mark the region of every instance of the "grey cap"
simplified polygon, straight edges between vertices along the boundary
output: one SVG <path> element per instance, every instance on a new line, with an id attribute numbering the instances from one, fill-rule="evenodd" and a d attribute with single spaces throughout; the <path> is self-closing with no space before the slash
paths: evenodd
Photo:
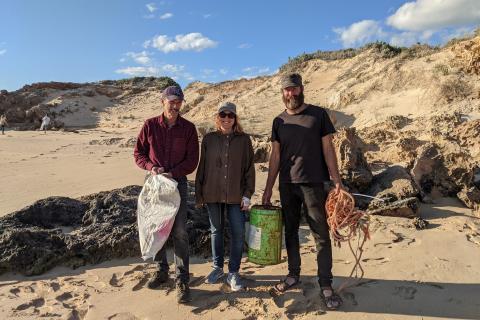
<path id="1" fill-rule="evenodd" d="M 282 76 L 280 80 L 281 88 L 284 89 L 288 87 L 298 87 L 302 86 L 302 78 L 300 74 L 296 73 L 292 73 L 283 75 Z"/>
<path id="2" fill-rule="evenodd" d="M 218 113 L 227 111 L 232 113 L 236 115 L 236 106 L 234 103 L 230 102 L 224 102 L 219 105 Z"/>

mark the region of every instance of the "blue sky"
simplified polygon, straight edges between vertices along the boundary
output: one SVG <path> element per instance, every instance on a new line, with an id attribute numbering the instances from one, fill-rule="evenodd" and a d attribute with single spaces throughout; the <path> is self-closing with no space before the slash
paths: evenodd
<path id="1" fill-rule="evenodd" d="M 213 82 L 275 73 L 282 64 L 298 54 L 320 50 L 332 50 L 360 46 L 368 42 L 379 40 L 402 46 L 408 46 L 416 42 L 441 44 L 452 38 L 472 33 L 480 21 L 480 0 L 419 0 L 411 1 L 389 0 L 340 0 L 330 1 L 310 0 L 244 1 L 211 0 L 170 1 L 106 0 L 3 0 L 0 12 L 0 89 L 15 90 L 26 84 L 44 81 L 61 81 L 84 82 L 140 76 L 171 76 L 183 86 L 195 80 Z"/>

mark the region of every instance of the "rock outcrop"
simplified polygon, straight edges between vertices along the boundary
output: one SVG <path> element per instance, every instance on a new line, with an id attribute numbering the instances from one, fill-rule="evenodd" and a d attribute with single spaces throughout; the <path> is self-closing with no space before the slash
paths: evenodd
<path id="1" fill-rule="evenodd" d="M 337 154 L 338 164 L 341 177 L 344 182 L 352 192 L 364 192 L 369 186 L 373 177 L 372 173 L 364 155 L 364 144 L 357 134 L 355 128 L 347 128 L 345 129 L 341 129 L 334 137 L 334 143 Z"/>
<path id="2" fill-rule="evenodd" d="M 128 186 L 120 189 L 94 194 L 76 199 L 61 197 L 51 197 L 40 200 L 25 208 L 0 218 L 0 273 L 12 271 L 28 275 L 39 275 L 58 265 L 69 266 L 73 268 L 87 264 L 93 264 L 117 258 L 140 256 L 136 212 L 138 196 L 141 190 L 141 186 Z M 188 214 L 187 230 L 190 238 L 190 249 L 193 254 L 210 255 L 210 235 L 208 214 L 206 210 L 195 208 L 193 183 L 189 183 Z M 229 240 L 227 235 L 226 239 L 227 245 Z"/>

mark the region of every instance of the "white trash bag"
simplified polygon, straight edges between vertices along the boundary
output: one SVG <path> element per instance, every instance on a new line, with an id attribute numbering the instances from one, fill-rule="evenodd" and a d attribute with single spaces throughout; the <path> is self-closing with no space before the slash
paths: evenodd
<path id="1" fill-rule="evenodd" d="M 150 175 L 147 179 L 138 198 L 137 213 L 139 237 L 142 257 L 145 261 L 149 258 L 154 258 L 157 253 L 163 246 L 167 240 L 173 226 L 181 201 L 179 192 L 177 188 L 177 182 L 162 175 Z"/>

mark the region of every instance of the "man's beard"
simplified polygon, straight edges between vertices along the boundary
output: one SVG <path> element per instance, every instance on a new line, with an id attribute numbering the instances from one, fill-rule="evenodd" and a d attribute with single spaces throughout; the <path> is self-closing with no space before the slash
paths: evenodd
<path id="1" fill-rule="evenodd" d="M 302 91 L 300 94 L 296 95 L 294 95 L 289 99 L 284 96 L 282 96 L 283 101 L 287 109 L 292 110 L 298 109 L 300 107 L 304 104 L 304 95 Z"/>

